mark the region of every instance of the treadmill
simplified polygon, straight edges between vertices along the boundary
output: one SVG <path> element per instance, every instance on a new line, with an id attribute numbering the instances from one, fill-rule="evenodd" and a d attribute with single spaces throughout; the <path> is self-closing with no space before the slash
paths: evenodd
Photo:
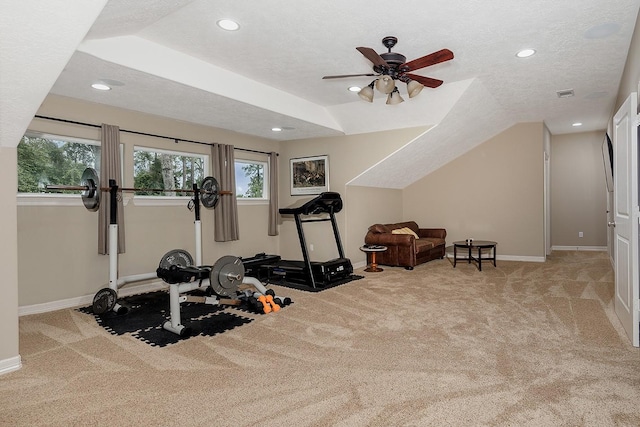
<path id="1" fill-rule="evenodd" d="M 269 278 L 279 278 L 293 287 L 298 287 L 302 289 L 310 287 L 314 289 L 325 287 L 348 278 L 353 274 L 353 267 L 350 260 L 345 257 L 336 221 L 334 215 L 342 210 L 343 204 L 340 194 L 336 192 L 324 192 L 316 197 L 305 202 L 300 202 L 289 207 L 279 209 L 280 215 L 293 215 L 295 220 L 303 257 L 303 261 L 281 260 L 269 267 Z M 314 262 L 310 260 L 303 228 L 303 223 L 312 222 L 325 222 L 326 220 L 331 222 L 339 257 L 325 262 Z M 329 214 L 323 218 L 307 218 L 309 215 Z"/>

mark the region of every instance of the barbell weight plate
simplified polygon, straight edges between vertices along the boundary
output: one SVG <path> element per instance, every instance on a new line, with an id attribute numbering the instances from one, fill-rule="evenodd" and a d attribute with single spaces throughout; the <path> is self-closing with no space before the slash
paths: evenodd
<path id="1" fill-rule="evenodd" d="M 117 299 L 117 295 L 116 291 L 110 288 L 103 288 L 96 293 L 93 299 L 92 309 L 95 314 L 102 314 L 112 310 L 116 303 Z"/>
<path id="2" fill-rule="evenodd" d="M 218 202 L 219 198 L 219 186 L 217 181 L 213 176 L 208 176 L 202 181 L 201 188 L 200 198 L 202 205 L 206 208 L 215 208 Z"/>
<path id="3" fill-rule="evenodd" d="M 194 262 L 192 256 L 186 250 L 178 249 L 174 249 L 164 254 L 160 261 L 159 267 L 165 269 L 170 269 L 171 266 L 186 267 L 193 266 Z"/>
<path id="4" fill-rule="evenodd" d="M 99 209 L 100 201 L 100 193 L 101 193 L 98 174 L 94 168 L 86 168 L 83 172 L 81 179 L 81 186 L 85 186 L 88 188 L 82 191 L 81 196 L 84 205 L 87 210 L 94 212 Z"/>
<path id="5" fill-rule="evenodd" d="M 216 261 L 210 273 L 210 286 L 217 296 L 235 296 L 238 289 L 244 278 L 244 266 L 240 258 L 232 256 L 224 256 Z"/>

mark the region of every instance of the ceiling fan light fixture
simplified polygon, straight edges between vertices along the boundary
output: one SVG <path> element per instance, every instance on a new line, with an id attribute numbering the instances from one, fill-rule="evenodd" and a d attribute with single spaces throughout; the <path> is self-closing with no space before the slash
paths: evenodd
<path id="1" fill-rule="evenodd" d="M 392 92 L 388 94 L 387 100 L 386 103 L 388 105 L 396 105 L 401 103 L 405 101 L 404 100 L 401 96 L 397 88 L 398 87 L 394 88 Z"/>
<path id="2" fill-rule="evenodd" d="M 368 102 L 373 102 L 374 92 L 373 87 L 374 89 L 375 81 L 373 81 L 368 85 L 360 90 L 358 94 L 362 99 Z"/>
<path id="3" fill-rule="evenodd" d="M 416 96 L 421 92 L 424 87 L 422 84 L 414 80 L 410 80 L 407 84 L 407 91 L 409 95 L 410 99 Z"/>
<path id="4" fill-rule="evenodd" d="M 375 85 L 377 89 L 381 92 L 385 94 L 390 94 L 395 88 L 395 83 L 393 79 L 393 78 L 388 75 L 384 75 L 377 79 Z"/>

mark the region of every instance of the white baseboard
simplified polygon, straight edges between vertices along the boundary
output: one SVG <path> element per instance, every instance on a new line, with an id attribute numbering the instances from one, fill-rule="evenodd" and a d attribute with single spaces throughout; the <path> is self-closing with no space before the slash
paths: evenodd
<path id="1" fill-rule="evenodd" d="M 22 366 L 21 360 L 21 356 L 19 355 L 8 359 L 0 360 L 0 375 L 2 375 L 15 371 L 19 370 Z"/>
<path id="2" fill-rule="evenodd" d="M 367 262 L 366 261 L 363 261 L 356 263 L 352 265 L 354 269 L 354 270 L 359 268 L 363 268 L 367 266 Z"/>
<path id="3" fill-rule="evenodd" d="M 544 262 L 546 261 L 544 256 L 519 256 L 503 255 L 499 255 L 496 257 L 498 262 L 499 261 L 509 261 L 532 262 Z"/>
<path id="4" fill-rule="evenodd" d="M 64 309 L 92 304 L 94 296 L 95 294 L 72 298 L 27 306 L 20 306 L 18 309 L 18 315 L 21 316 L 49 312 Z M 118 290 L 118 296 L 123 297 L 135 294 L 150 292 L 168 288 L 167 284 L 161 281 L 152 281 L 154 282 L 133 286 L 127 286 Z"/>
<path id="5" fill-rule="evenodd" d="M 552 246 L 551 250 L 566 251 L 607 251 L 607 247 L 605 246 Z"/>
<path id="6" fill-rule="evenodd" d="M 539 256 L 523 256 L 501 255 L 497 255 L 496 261 L 508 261 L 531 262 L 545 262 L 545 257 Z M 467 260 L 467 255 L 458 253 L 458 260 Z M 453 253 L 446 252 L 446 257 L 453 259 Z M 485 260 L 483 257 L 483 261 L 489 262 L 491 261 Z"/>

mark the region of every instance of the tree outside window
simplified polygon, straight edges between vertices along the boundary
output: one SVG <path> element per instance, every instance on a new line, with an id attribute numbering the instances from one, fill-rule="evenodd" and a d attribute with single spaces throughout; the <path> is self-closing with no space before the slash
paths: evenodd
<path id="1" fill-rule="evenodd" d="M 171 191 L 181 189 L 192 189 L 194 181 L 200 186 L 207 171 L 208 156 L 180 152 L 158 151 L 146 148 L 136 147 L 134 151 L 134 187 L 144 189 L 162 189 L 166 191 L 137 191 L 136 195 L 159 196 L 173 196 L 186 194 L 181 192 Z"/>
<path id="2" fill-rule="evenodd" d="M 236 189 L 236 197 L 242 199 L 264 199 L 268 198 L 267 185 L 267 163 L 258 161 L 236 160 L 235 163 Z"/>
<path id="3" fill-rule="evenodd" d="M 88 167 L 99 169 L 101 148 L 98 142 L 49 135 L 31 134 L 24 135 L 17 147 L 18 169 L 18 193 L 44 193 L 47 185 L 53 184 L 60 185 L 80 185 L 83 171 Z"/>

